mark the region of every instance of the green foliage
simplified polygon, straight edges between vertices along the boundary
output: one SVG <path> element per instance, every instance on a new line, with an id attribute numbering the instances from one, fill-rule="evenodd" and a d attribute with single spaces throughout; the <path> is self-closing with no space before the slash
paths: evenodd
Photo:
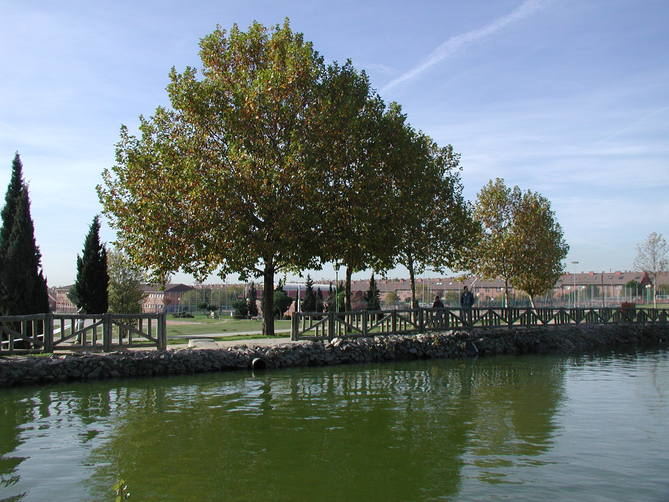
<path id="1" fill-rule="evenodd" d="M 305 287 L 305 291 L 303 299 L 301 303 L 301 308 L 302 312 L 317 312 L 317 299 L 313 287 L 313 281 L 309 275 L 307 275 L 307 279 Z"/>
<path id="2" fill-rule="evenodd" d="M 634 296 L 637 296 L 642 294 L 643 289 L 641 285 L 638 281 L 633 280 L 629 280 L 625 285 L 625 289 L 629 292 L 628 293 Z"/>
<path id="3" fill-rule="evenodd" d="M 129 256 L 119 250 L 112 250 L 106 255 L 107 260 L 109 280 L 108 285 L 108 308 L 110 312 L 125 314 L 142 313 L 142 303 L 145 297 L 144 287 L 143 286 L 147 280 L 147 276 L 141 268 L 133 262 Z"/>
<path id="4" fill-rule="evenodd" d="M 508 283 L 527 293 L 533 305 L 533 297 L 552 288 L 563 272 L 563 261 L 567 254 L 569 247 L 564 240 L 562 231 L 548 200 L 539 194 L 531 191 L 522 192 L 519 187 L 508 188 L 501 178 L 489 182 L 479 193 L 474 214 L 482 226 L 480 240 L 470 256 L 470 263 L 472 270 L 483 277 L 493 279 L 499 277 L 505 281 L 505 296 L 508 305 Z"/>
<path id="5" fill-rule="evenodd" d="M 399 297 L 395 291 L 389 291 L 391 292 L 386 293 L 383 299 L 383 302 L 387 305 L 395 305 L 400 301 Z"/>
<path id="6" fill-rule="evenodd" d="M 417 307 L 415 275 L 423 273 L 428 267 L 439 271 L 462 268 L 466 253 L 475 243 L 481 228 L 472 216 L 472 207 L 463 199 L 460 173 L 459 154 L 454 152 L 452 146 L 440 147 L 428 136 L 405 124 L 403 132 L 407 157 L 393 185 L 401 203 L 392 228 L 398 245 L 396 261 L 407 268 L 410 278 L 413 305 Z"/>
<path id="7" fill-rule="evenodd" d="M 287 295 L 285 291 L 281 287 L 273 291 L 273 306 L 274 304 L 273 315 L 275 319 L 281 319 L 284 315 L 293 302 L 293 299 Z"/>
<path id="8" fill-rule="evenodd" d="M 316 292 L 316 311 L 319 312 L 323 312 L 325 307 L 324 297 L 320 288 L 318 288 Z"/>
<path id="9" fill-rule="evenodd" d="M 248 305 L 245 299 L 239 299 L 234 301 L 232 305 L 234 310 L 234 314 L 233 315 L 237 318 L 244 318 L 248 317 Z"/>
<path id="10" fill-rule="evenodd" d="M 366 302 L 366 309 L 371 311 L 380 310 L 380 293 L 376 284 L 375 278 L 373 273 L 372 273 L 369 284 L 369 289 L 365 294 L 364 298 Z"/>
<path id="11" fill-rule="evenodd" d="M 103 313 L 108 311 L 108 292 L 109 276 L 107 266 L 107 253 L 105 247 L 100 241 L 99 233 L 100 229 L 99 218 L 96 214 L 85 239 L 82 256 L 77 256 L 77 277 L 71 292 L 71 296 L 77 306 L 82 307 L 85 313 Z"/>
<path id="12" fill-rule="evenodd" d="M 171 108 L 158 107 L 152 117 L 140 119 L 140 137 L 133 137 L 124 126 L 116 151 L 116 165 L 103 173 L 103 182 L 97 192 L 123 247 L 156 274 L 182 270 L 202 278 L 217 270 L 222 275 L 238 273 L 242 276 L 262 276 L 264 291 L 273 291 L 274 274 L 286 269 L 306 269 L 317 265 L 321 240 L 316 230 L 322 223 L 317 187 L 322 177 L 314 138 L 322 133 L 317 125 L 328 121 L 315 119 L 324 112 L 320 93 L 324 69 L 323 60 L 301 34 L 293 32 L 287 22 L 269 29 L 255 22 L 243 33 L 235 24 L 229 32 L 219 28 L 200 42 L 201 76 L 191 67 L 180 73 L 173 69 L 167 89 Z M 263 309 L 273 311 L 273 295 L 265 294 Z M 267 334 L 273 334 L 272 316 L 264 316 Z"/>
<path id="13" fill-rule="evenodd" d="M 17 153 L 13 163 L 13 169 L 2 213 L 2 225 L 0 232 L 0 315 L 17 315 L 49 312 L 48 291 L 46 279 L 43 275 L 41 264 L 41 254 L 34 239 L 34 227 L 30 212 L 30 201 L 27 187 L 22 179 L 22 164 Z"/>

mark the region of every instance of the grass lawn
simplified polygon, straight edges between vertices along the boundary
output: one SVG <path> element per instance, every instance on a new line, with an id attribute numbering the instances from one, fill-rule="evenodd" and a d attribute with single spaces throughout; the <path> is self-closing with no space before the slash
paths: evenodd
<path id="1" fill-rule="evenodd" d="M 197 315 L 193 318 L 180 319 L 176 319 L 168 315 L 167 320 L 167 334 L 168 338 L 176 335 L 180 336 L 197 335 L 209 335 L 239 333 L 252 333 L 260 335 L 262 332 L 262 321 L 256 320 L 241 320 L 228 318 L 218 319 L 211 319 L 203 315 Z M 275 330 L 286 329 L 290 329 L 291 325 L 289 320 L 280 320 L 275 322 Z M 232 339 L 227 336 L 226 339 Z"/>

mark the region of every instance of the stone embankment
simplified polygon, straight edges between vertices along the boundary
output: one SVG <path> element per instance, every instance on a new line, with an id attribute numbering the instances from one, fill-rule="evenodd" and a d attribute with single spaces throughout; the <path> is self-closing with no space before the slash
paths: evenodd
<path id="1" fill-rule="evenodd" d="M 182 349 L 178 350 L 135 352 L 118 352 L 103 354 L 72 354 L 41 357 L 0 358 L 0 387 L 95 379 L 193 374 L 197 373 L 256 368 L 276 368 L 329 365 L 437 358 L 467 358 L 497 355 L 544 354 L 550 353 L 571 354 L 623 349 L 636 349 L 669 347 L 669 325 L 596 325 L 590 326 L 474 330 L 470 332 L 420 334 L 411 336 L 389 336 L 369 338 L 335 339 L 329 342 L 288 343 L 268 346 L 241 345 L 225 349 L 211 350 Z"/>

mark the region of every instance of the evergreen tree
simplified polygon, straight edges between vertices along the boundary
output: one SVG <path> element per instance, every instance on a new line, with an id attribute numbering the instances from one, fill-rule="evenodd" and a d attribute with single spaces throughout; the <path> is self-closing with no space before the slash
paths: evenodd
<path id="1" fill-rule="evenodd" d="M 336 309 L 336 302 L 335 291 L 331 282 L 329 284 L 328 296 L 327 305 L 327 311 L 330 312 L 334 312 Z"/>
<path id="2" fill-rule="evenodd" d="M 17 207 L 24 187 L 23 174 L 22 175 L 23 167 L 18 153 L 16 153 L 12 166 L 12 174 L 5 198 L 5 204 L 0 214 L 2 225 L 0 228 L 0 270 L 2 270 L 5 257 L 9 243 L 9 239 L 14 223 Z"/>
<path id="3" fill-rule="evenodd" d="M 249 288 L 248 303 L 247 310 L 249 316 L 254 317 L 258 317 L 257 297 L 257 293 L 255 285 L 252 281 Z"/>
<path id="4" fill-rule="evenodd" d="M 100 241 L 99 235 L 100 227 L 99 218 L 96 214 L 85 240 L 82 257 L 77 256 L 77 278 L 73 288 L 72 294 L 78 306 L 82 307 L 85 313 L 105 313 L 108 309 L 108 290 L 109 278 L 107 266 L 107 255 L 105 247 Z"/>
<path id="5" fill-rule="evenodd" d="M 278 285 L 273 294 L 273 303 L 274 307 L 273 312 L 274 318 L 281 319 L 290 306 L 294 301 L 291 297 L 287 295 L 283 288 L 284 283 L 280 280 Z"/>
<path id="6" fill-rule="evenodd" d="M 316 296 L 313 287 L 313 281 L 308 274 L 306 284 L 304 298 L 302 302 L 302 312 L 316 312 Z"/>
<path id="7" fill-rule="evenodd" d="M 324 300 L 322 292 L 320 288 L 318 288 L 316 294 L 316 311 L 319 312 L 323 312 L 324 310 Z"/>
<path id="8" fill-rule="evenodd" d="M 6 243 L 0 277 L 0 315 L 17 315 L 41 313 L 49 312 L 48 292 L 47 283 L 42 271 L 41 262 L 41 254 L 35 242 L 34 233 L 34 227 L 30 213 L 30 201 L 27 188 L 24 184 L 17 199 L 12 201 L 14 213 L 14 218 Z"/>
<path id="9" fill-rule="evenodd" d="M 367 304 L 367 310 L 373 311 L 380 310 L 380 293 L 376 285 L 374 274 L 372 273 L 369 284 L 369 289 L 366 293 L 364 298 Z"/>

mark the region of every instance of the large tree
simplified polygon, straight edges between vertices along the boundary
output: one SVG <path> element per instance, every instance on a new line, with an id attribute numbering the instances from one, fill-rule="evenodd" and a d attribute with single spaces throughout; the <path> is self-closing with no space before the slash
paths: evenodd
<path id="1" fill-rule="evenodd" d="M 34 234 L 34 227 L 30 212 L 30 201 L 27 186 L 23 182 L 16 198 L 10 200 L 8 191 L 7 202 L 13 205 L 13 221 L 9 227 L 10 231 L 3 243 L 3 253 L 0 271 L 0 315 L 19 315 L 49 312 L 48 288 L 46 279 L 43 274 L 41 263 L 41 254 L 36 244 Z M 10 184 L 10 191 L 15 178 L 13 175 Z M 3 211 L 3 215 L 8 214 Z"/>
<path id="2" fill-rule="evenodd" d="M 274 275 L 283 270 L 317 267 L 320 245 L 321 205 L 317 204 L 318 186 L 321 180 L 320 164 L 314 161 L 317 151 L 312 147 L 316 117 L 323 112 L 321 87 L 324 68 L 322 59 L 301 34 L 294 33 L 287 22 L 270 30 L 254 22 L 245 33 L 235 25 L 229 32 L 219 28 L 201 40 L 202 76 L 190 67 L 182 73 L 172 70 L 167 89 L 172 108 L 159 107 L 151 118 L 140 118 L 140 137 L 133 137 L 123 126 L 115 166 L 103 173 L 103 183 L 98 189 L 102 204 L 114 227 L 118 229 L 121 246 L 141 263 L 157 274 L 181 270 L 201 278 L 217 270 L 222 277 L 229 273 L 263 277 L 263 312 L 273 312 Z M 263 315 L 265 334 L 274 335 L 273 316 Z"/>
<path id="3" fill-rule="evenodd" d="M 124 314 L 128 314 L 141 313 L 143 300 L 146 296 L 144 285 L 147 281 L 147 277 L 144 271 L 136 264 L 123 252 L 119 250 L 111 250 L 107 255 L 109 280 L 108 285 L 108 308 L 110 312 Z"/>
<path id="4" fill-rule="evenodd" d="M 100 240 L 100 223 L 99 218 L 96 214 L 91 224 L 85 240 L 82 255 L 77 257 L 77 277 L 70 296 L 77 306 L 81 307 L 85 313 L 96 314 L 108 312 L 108 291 L 109 277 L 107 263 L 107 254 L 105 246 Z"/>
<path id="5" fill-rule="evenodd" d="M 662 235 L 653 231 L 645 241 L 637 246 L 637 256 L 634 263 L 635 267 L 647 273 L 651 279 L 653 287 L 653 296 L 654 306 L 656 306 L 656 301 L 657 279 L 658 274 L 667 270 L 669 265 L 669 246 Z"/>
<path id="6" fill-rule="evenodd" d="M 498 178 L 490 181 L 479 193 L 475 207 L 475 218 L 481 223 L 482 231 L 478 243 L 470 252 L 470 268 L 477 274 L 489 279 L 500 278 L 505 281 L 504 304 L 508 307 L 508 290 L 509 284 L 527 293 L 533 306 L 535 296 L 553 287 L 563 271 L 563 263 L 569 248 L 564 240 L 562 230 L 551 209 L 549 201 L 539 194 L 531 191 L 522 192 L 518 186 L 511 188 L 506 186 L 503 179 Z"/>
<path id="7" fill-rule="evenodd" d="M 394 239 L 398 242 L 396 259 L 398 264 L 405 266 L 409 273 L 413 308 L 417 307 L 415 276 L 430 268 L 443 272 L 447 268 L 457 269 L 462 266 L 465 254 L 475 243 L 480 231 L 479 224 L 472 218 L 472 207 L 463 199 L 460 173 L 459 154 L 455 153 L 451 145 L 440 147 L 429 137 L 406 126 L 407 158 L 403 165 L 404 169 L 393 185 L 401 202 L 393 227 Z"/>
<path id="8" fill-rule="evenodd" d="M 345 286 L 346 310 L 351 310 L 351 279 L 353 273 L 370 268 L 384 270 L 392 267 L 396 249 L 393 237 L 393 224 L 399 208 L 392 183 L 402 162 L 405 117 L 397 105 L 386 107 L 383 101 L 371 88 L 367 74 L 357 71 L 349 62 L 342 66 L 334 64 L 328 67 L 322 93 L 323 112 L 318 118 L 317 162 L 321 165 L 321 184 L 322 196 L 320 200 L 324 234 L 324 256 L 327 260 L 346 266 Z"/>

